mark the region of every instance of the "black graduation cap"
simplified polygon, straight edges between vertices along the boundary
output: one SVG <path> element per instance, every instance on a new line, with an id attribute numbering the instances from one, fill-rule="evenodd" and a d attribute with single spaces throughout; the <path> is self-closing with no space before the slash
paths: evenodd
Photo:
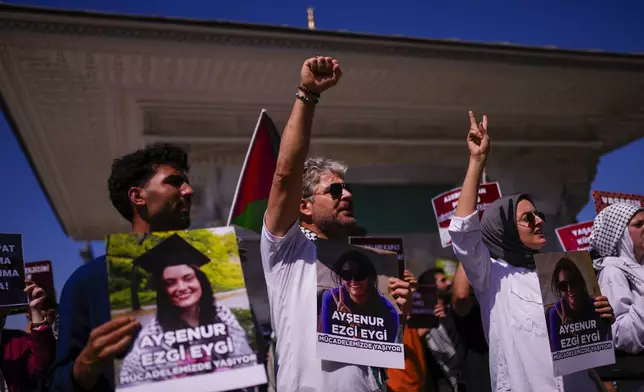
<path id="1" fill-rule="evenodd" d="M 201 267 L 211 260 L 177 234 L 174 234 L 169 237 L 134 261 L 134 265 L 142 268 L 156 276 L 161 275 L 165 267 L 186 264 Z"/>

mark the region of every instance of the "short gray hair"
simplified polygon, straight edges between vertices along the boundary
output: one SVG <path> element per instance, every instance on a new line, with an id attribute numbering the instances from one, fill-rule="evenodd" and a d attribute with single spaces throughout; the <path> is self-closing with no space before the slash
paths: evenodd
<path id="1" fill-rule="evenodd" d="M 328 173 L 344 179 L 348 167 L 345 163 L 322 157 L 311 157 L 306 160 L 304 168 L 303 185 L 303 197 L 310 197 L 315 191 L 320 182 L 323 175 Z"/>

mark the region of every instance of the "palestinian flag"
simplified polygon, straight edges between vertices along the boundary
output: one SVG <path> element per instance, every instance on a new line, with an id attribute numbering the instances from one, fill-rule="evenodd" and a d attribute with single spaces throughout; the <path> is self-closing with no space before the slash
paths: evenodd
<path id="1" fill-rule="evenodd" d="M 267 207 L 268 200 L 276 165 L 280 141 L 280 136 L 273 122 L 266 112 L 266 110 L 262 110 L 252 137 L 242 169 L 228 219 L 228 225 L 236 225 L 253 231 L 257 233 L 261 233 L 263 217 Z"/>

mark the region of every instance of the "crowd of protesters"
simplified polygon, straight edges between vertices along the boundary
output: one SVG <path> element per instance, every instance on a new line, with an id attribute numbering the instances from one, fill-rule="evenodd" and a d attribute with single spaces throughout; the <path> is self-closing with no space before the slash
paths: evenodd
<path id="1" fill-rule="evenodd" d="M 308 158 L 315 109 L 323 94 L 339 82 L 343 73 L 336 58 L 317 56 L 304 61 L 293 107 L 281 139 L 279 153 L 261 234 L 261 258 L 270 302 L 271 328 L 261 328 L 270 384 L 260 389 L 281 392 L 402 391 L 644 391 L 644 257 L 644 209 L 628 204 L 612 204 L 596 216 L 591 237 L 591 252 L 603 296 L 592 298 L 597 317 L 611 327 L 618 365 L 555 377 L 534 258 L 547 242 L 543 226 L 547 217 L 538 210 L 531 195 L 521 193 L 501 198 L 488 207 L 481 221 L 476 208 L 478 189 L 492 143 L 488 134 L 488 118 L 484 115 L 479 123 L 471 111 L 465 145 L 469 151 L 468 166 L 456 211 L 449 228 L 454 253 L 460 264 L 452 281 L 443 270 L 429 268 L 417 277 L 407 271 L 403 277 L 389 280 L 389 291 L 404 314 L 409 315 L 412 295 L 420 283 L 436 286 L 438 297 L 434 310 L 436 324 L 428 328 L 404 328 L 405 369 L 386 369 L 321 360 L 316 355 L 316 314 L 303 312 L 316 302 L 316 240 L 321 239 L 346 241 L 356 228 L 353 195 L 345 180 L 347 165 L 327 158 Z M 29 280 L 25 289 L 29 297 L 27 332 L 1 329 L 0 391 L 114 391 L 113 360 L 126 352 L 141 324 L 134 318 L 110 316 L 106 257 L 99 257 L 75 270 L 64 286 L 57 309 L 42 310 L 46 292 Z M 190 210 L 193 191 L 188 179 L 189 168 L 187 153 L 176 145 L 154 145 L 115 159 L 108 182 L 109 197 L 115 209 L 131 223 L 132 233 L 188 229 L 190 222 Z M 8 313 L 0 314 L 2 326 Z"/>

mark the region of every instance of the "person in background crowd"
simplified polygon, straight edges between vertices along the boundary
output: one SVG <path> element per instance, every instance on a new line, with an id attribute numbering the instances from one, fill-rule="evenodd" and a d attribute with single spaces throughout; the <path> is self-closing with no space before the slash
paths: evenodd
<path id="1" fill-rule="evenodd" d="M 57 305 L 55 305 L 55 307 L 48 309 L 44 311 L 44 317 L 49 325 L 51 326 L 52 330 L 52 332 L 56 340 L 58 339 L 59 328 L 59 315 L 57 309 Z"/>
<path id="2" fill-rule="evenodd" d="M 26 392 L 40 389 L 41 381 L 46 374 L 53 361 L 56 349 L 56 342 L 53 336 L 51 328 L 42 315 L 42 306 L 47 295 L 41 288 L 31 281 L 27 281 L 25 290 L 29 299 L 28 312 L 31 322 L 29 333 L 18 330 L 4 329 L 8 310 L 0 308 L 0 346 L 2 354 L 2 361 L 0 365 L 0 391 L 21 392 Z"/>
<path id="3" fill-rule="evenodd" d="M 107 289 L 108 283 L 106 258 L 102 256 L 76 270 L 65 284 L 60 300 L 60 321 L 58 349 L 51 376 L 50 391 L 114 391 L 113 359 L 129 347 L 136 331 L 141 327 L 134 317 L 121 317 L 110 320 L 110 307 Z M 191 202 L 193 191 L 187 179 L 189 168 L 187 154 L 182 148 L 171 145 L 158 144 L 133 152 L 114 161 L 108 184 L 110 199 L 118 212 L 130 222 L 134 233 L 147 233 L 154 231 L 183 230 L 189 228 Z"/>
<path id="4" fill-rule="evenodd" d="M 403 340 L 405 360 L 405 369 L 388 369 L 387 374 L 388 378 L 387 383 L 387 392 L 435 392 L 431 385 L 427 385 L 426 381 L 428 377 L 424 351 L 424 345 L 419 334 L 419 329 L 405 327 L 403 335 Z M 416 277 L 409 271 L 405 269 L 404 276 L 404 280 L 409 283 L 412 294 L 418 289 L 418 283 Z M 408 321 L 412 315 L 407 315 Z"/>
<path id="5" fill-rule="evenodd" d="M 600 388 L 591 375 L 591 371 L 581 371 L 561 377 L 555 377 L 538 277 L 535 271 L 534 256 L 547 243 L 542 229 L 545 216 L 537 210 L 529 196 L 525 194 L 506 196 L 494 202 L 486 209 L 481 223 L 476 209 L 479 185 L 489 150 L 489 137 L 487 131 L 487 115 L 478 125 L 473 113 L 469 112 L 470 122 L 467 143 L 470 153 L 469 164 L 455 214 L 451 221 L 449 229 L 454 251 L 462 265 L 480 303 L 483 324 L 490 350 L 490 373 L 493 391 L 549 392 L 554 391 L 592 391 Z M 597 297 L 595 303 L 596 310 L 607 322 L 614 319 L 613 311 L 605 297 Z"/>
<path id="6" fill-rule="evenodd" d="M 444 270 L 440 268 L 433 268 L 424 272 L 419 278 L 420 284 L 435 284 L 437 292 L 437 302 L 434 308 L 434 314 L 438 321 L 437 325 L 427 330 L 423 329 L 418 331 L 425 338 L 428 350 L 431 355 L 428 361 L 434 389 L 440 391 L 449 389 L 455 392 L 465 392 L 465 386 L 461 380 L 460 369 L 465 353 L 455 322 L 451 309 L 452 281 L 446 277 Z M 441 384 L 441 379 L 445 380 Z"/>
<path id="7" fill-rule="evenodd" d="M 631 362 L 641 369 L 641 362 L 644 352 L 644 208 L 624 203 L 617 203 L 607 207 L 598 214 L 594 221 L 590 239 L 590 244 L 595 269 L 599 271 L 598 279 L 600 288 L 615 310 L 616 320 L 612 326 L 613 338 L 615 348 L 628 354 L 640 354 Z M 621 380 L 617 382 L 619 391 L 644 391 L 644 380 Z M 618 366 L 621 358 L 617 357 Z"/>
<path id="8" fill-rule="evenodd" d="M 472 391 L 474 387 L 477 392 L 486 392 L 491 390 L 491 380 L 490 382 L 488 348 L 482 323 L 480 307 L 474 295 L 462 265 L 460 262 L 453 280 L 452 293 L 452 313 L 461 342 L 465 347 L 466 352 L 461 367 L 461 377 L 465 385 L 469 385 Z"/>
<path id="9" fill-rule="evenodd" d="M 277 391 L 323 392 L 365 392 L 384 391 L 386 374 L 382 369 L 321 360 L 315 356 L 317 321 L 317 273 L 315 240 L 319 237 L 346 242 L 356 225 L 350 186 L 344 182 L 346 166 L 338 162 L 321 158 L 306 159 L 310 142 L 314 111 L 322 93 L 337 84 L 341 76 L 340 66 L 334 58 L 318 56 L 305 61 L 301 69 L 298 91 L 292 111 L 282 136 L 279 153 L 263 226 L 260 246 L 271 311 L 271 317 L 276 333 Z M 399 279 L 391 278 L 389 289 L 402 309 L 408 309 L 409 284 Z"/>
<path id="10" fill-rule="evenodd" d="M 45 309 L 44 308 L 41 312 L 43 318 L 46 322 L 52 329 L 52 333 L 55 339 L 58 339 L 58 316 L 56 307 L 53 308 Z M 27 321 L 26 332 L 31 333 L 32 322 L 30 313 L 26 314 Z"/>

